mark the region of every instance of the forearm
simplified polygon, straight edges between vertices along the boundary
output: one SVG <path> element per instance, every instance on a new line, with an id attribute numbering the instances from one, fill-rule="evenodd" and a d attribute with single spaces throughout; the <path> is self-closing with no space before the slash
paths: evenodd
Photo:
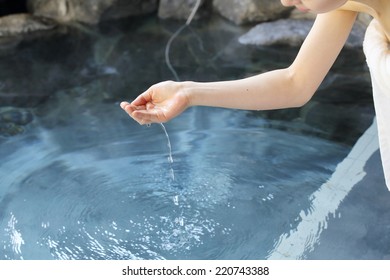
<path id="1" fill-rule="evenodd" d="M 307 100 L 307 92 L 312 89 L 299 88 L 295 83 L 294 78 L 288 69 L 279 69 L 244 79 L 229 81 L 201 83 L 195 82 L 184 82 L 183 87 L 188 96 L 190 106 L 208 106 L 230 108 L 252 110 L 263 110 L 284 108 L 291 107 L 297 107 L 303 105 Z"/>
<path id="2" fill-rule="evenodd" d="M 342 11 L 335 11 L 318 15 L 313 27 L 302 46 L 296 58 L 290 67 L 261 74 L 248 78 L 230 81 L 205 83 L 195 82 L 178 82 L 166 81 L 154 85 L 136 98 L 132 103 L 122 102 L 121 107 L 132 117 L 141 124 L 156 122 L 166 122 L 177 116 L 190 106 L 209 106 L 253 110 L 264 110 L 302 106 L 311 98 L 334 62 L 345 42 L 356 18 L 356 12 Z"/>
<path id="3" fill-rule="evenodd" d="M 334 62 L 343 46 L 351 30 L 356 17 L 356 12 L 344 11 L 336 11 L 318 15 L 313 27 L 302 46 L 294 62 L 289 68 L 277 70 L 244 79 L 233 81 L 210 83 L 190 83 L 184 86 L 187 92 L 190 105 L 197 105 L 256 110 L 262 110 L 302 106 L 310 99 L 319 86 Z"/>

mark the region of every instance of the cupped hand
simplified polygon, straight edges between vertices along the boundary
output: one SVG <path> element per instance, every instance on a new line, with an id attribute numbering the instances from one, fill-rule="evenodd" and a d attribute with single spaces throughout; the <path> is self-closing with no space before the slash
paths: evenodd
<path id="1" fill-rule="evenodd" d="M 135 120 L 141 125 L 153 123 L 161 123 L 169 121 L 183 112 L 189 105 L 189 100 L 183 89 L 182 83 L 170 81 L 166 81 L 154 85 L 140 95 L 132 102 L 121 102 L 120 106 L 124 110 Z"/>

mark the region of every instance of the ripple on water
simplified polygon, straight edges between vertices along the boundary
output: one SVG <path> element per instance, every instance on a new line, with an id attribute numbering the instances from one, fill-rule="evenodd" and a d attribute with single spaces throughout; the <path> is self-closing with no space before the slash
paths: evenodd
<path id="1" fill-rule="evenodd" d="M 69 136 L 72 132 L 72 125 L 88 127 L 84 122 L 69 116 L 70 125 L 32 131 L 35 141 L 27 134 L 7 143 L 3 147 L 20 146 L 4 155 L 0 171 L 2 182 L 0 207 L 2 211 L 0 224 L 7 236 L 0 236 L 0 240 L 6 249 L 0 258 L 52 259 L 228 259 L 265 258 L 280 235 L 290 230 L 297 223 L 296 218 L 302 209 L 310 209 L 309 196 L 329 175 L 337 160 L 329 160 L 329 153 L 340 158 L 344 153 L 346 148 L 324 141 L 271 130 L 263 130 L 256 128 L 236 129 L 230 125 L 204 130 L 184 130 L 168 132 L 172 142 L 173 162 L 167 161 L 167 139 L 159 127 L 142 128 L 134 127 L 134 132 L 127 132 L 125 124 L 113 131 L 111 123 L 102 121 L 101 136 L 94 131 L 86 138 L 92 140 L 87 143 L 80 137 Z M 175 178 L 171 178 L 170 168 L 174 168 Z M 108 114 L 110 109 L 98 110 Z M 80 128 L 80 134 L 88 133 Z"/>
<path id="2" fill-rule="evenodd" d="M 23 259 L 21 247 L 25 244 L 21 232 L 17 229 L 17 225 L 18 221 L 15 216 L 11 212 L 10 214 L 10 218 L 5 229 L 5 234 L 6 238 L 10 241 L 6 242 L 3 242 L 3 248 L 5 252 L 10 250 L 10 255 L 4 254 L 5 259 L 11 258 L 9 259 L 18 258 Z"/>

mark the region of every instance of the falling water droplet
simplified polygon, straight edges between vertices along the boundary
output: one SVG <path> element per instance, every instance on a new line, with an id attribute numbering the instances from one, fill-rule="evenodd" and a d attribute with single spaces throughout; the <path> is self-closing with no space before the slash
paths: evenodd
<path id="1" fill-rule="evenodd" d="M 174 182 L 175 179 L 175 176 L 174 171 L 172 165 L 173 164 L 172 149 L 170 140 L 169 136 L 165 127 L 161 122 L 160 124 L 166 136 L 167 140 L 167 144 L 169 151 L 168 161 L 170 164 L 170 174 L 171 178 Z"/>

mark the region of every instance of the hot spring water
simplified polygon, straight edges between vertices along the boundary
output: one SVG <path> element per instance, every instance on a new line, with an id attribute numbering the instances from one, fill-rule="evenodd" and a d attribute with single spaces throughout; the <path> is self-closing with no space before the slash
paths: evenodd
<path id="1" fill-rule="evenodd" d="M 174 29 L 146 18 L 146 20 L 101 26 L 103 36 L 69 35 L 51 40 L 26 43 L 3 57 L 0 63 L 1 90 L 29 92 L 31 97 L 50 92 L 46 97 L 27 108 L 34 118 L 18 136 L 0 136 L 0 259 L 264 259 L 272 257 L 318 259 L 347 258 L 380 259 L 389 257 L 389 194 L 382 190 L 380 181 L 372 180 L 367 184 L 361 184 L 344 195 L 335 212 L 328 207 L 333 201 L 316 204 L 316 196 L 351 149 L 351 145 L 346 144 L 346 127 L 328 119 L 332 101 L 318 99 L 300 112 L 283 111 L 280 117 L 266 118 L 258 113 L 201 107 L 189 109 L 179 117 L 164 125 L 140 126 L 119 109 L 117 102 L 132 99 L 153 82 L 173 78 L 165 65 L 161 42 L 167 42 Z M 183 79 L 196 78 L 229 79 L 280 66 L 296 53 L 285 49 L 249 49 L 239 45 L 236 40 L 239 30 L 219 19 L 203 29 L 188 30 L 175 40 L 175 68 Z M 278 254 L 281 247 L 290 236 L 294 236 L 294 254 Z M 326 112 L 314 128 L 302 121 L 306 116 L 319 117 L 322 110 Z M 342 87 L 328 90 L 324 95 L 333 98 L 333 92 L 344 90 L 343 99 L 354 89 Z M 335 142 L 318 128 L 325 123 L 339 141 Z M 332 117 L 344 110 L 347 102 L 343 101 L 332 107 Z M 355 78 L 358 66 L 342 69 Z M 202 49 L 192 42 L 200 38 L 205 41 Z M 307 225 L 316 229 L 315 233 L 307 231 Z M 20 77 L 26 77 L 29 83 L 22 83 Z M 377 163 L 379 159 L 374 156 L 370 162 Z M 151 54 L 158 63 L 151 63 Z"/>

